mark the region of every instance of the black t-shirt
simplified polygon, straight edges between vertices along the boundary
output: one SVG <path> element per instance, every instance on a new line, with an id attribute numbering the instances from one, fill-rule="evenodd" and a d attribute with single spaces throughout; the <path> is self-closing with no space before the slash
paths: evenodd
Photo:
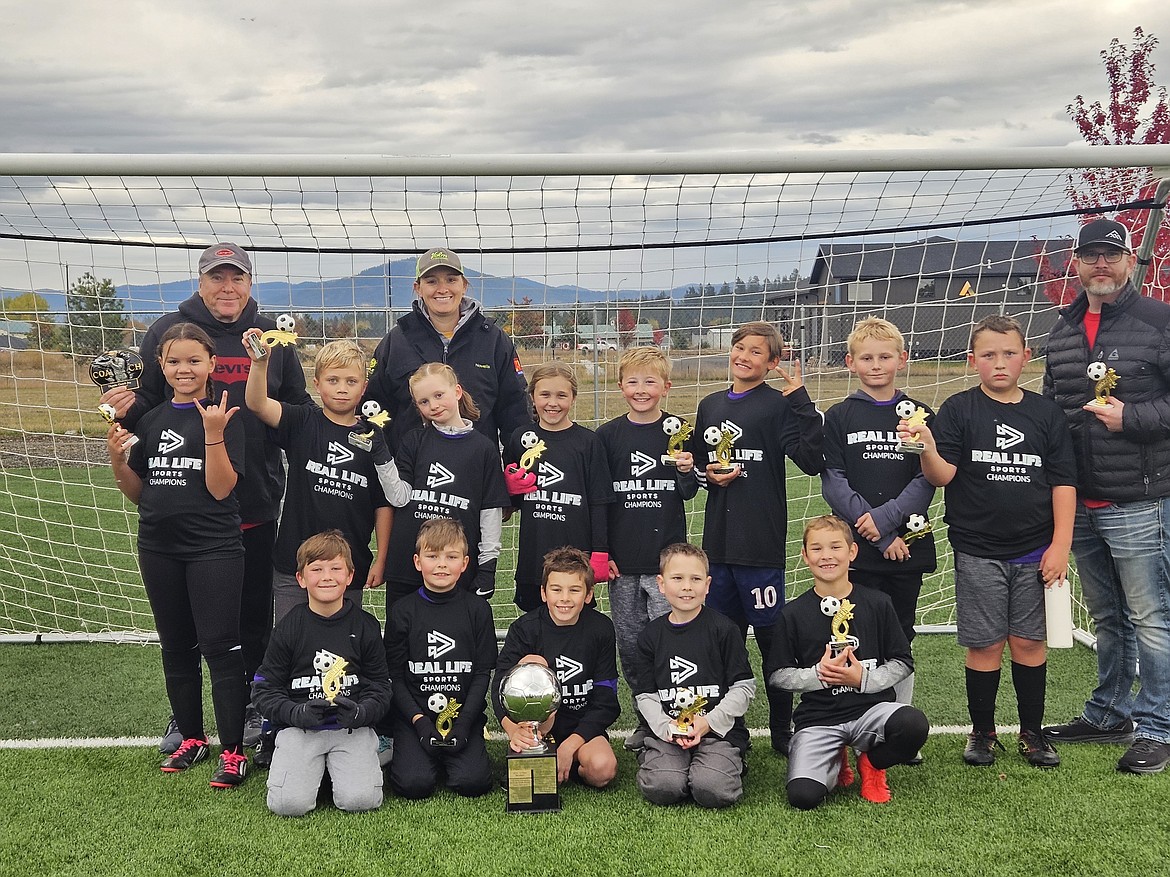
<path id="1" fill-rule="evenodd" d="M 714 610 L 704 609 L 693 619 L 684 625 L 673 624 L 667 614 L 651 620 L 639 636 L 631 683 L 635 695 L 651 693 L 656 695 L 667 715 L 676 719 L 680 711 L 675 703 L 679 688 L 685 688 L 707 700 L 703 715 L 714 709 L 736 682 L 754 679 L 745 646 L 736 624 Z M 725 739 L 745 753 L 749 743 L 745 721 L 741 716 L 736 718 Z"/>
<path id="2" fill-rule="evenodd" d="M 652 575 L 658 572 L 660 551 L 667 545 L 686 541 L 685 501 L 697 494 L 698 480 L 694 471 L 684 474 L 661 462 L 669 439 L 662 429 L 662 424 L 668 414 L 663 413 L 655 422 L 647 424 L 634 423 L 622 415 L 600 426 L 596 433 L 605 449 L 616 501 L 609 506 L 608 527 L 610 555 L 623 575 Z"/>
<path id="3" fill-rule="evenodd" d="M 873 509 L 897 499 L 906 486 L 921 475 L 920 456 L 901 451 L 896 428 L 901 417 L 894 409 L 905 399 L 928 413 L 928 423 L 933 424 L 934 413 L 930 407 L 899 392 L 888 403 L 876 401 L 864 394 L 854 394 L 829 409 L 825 415 L 824 469 L 842 471 L 849 486 Z M 936 549 L 933 534 L 929 533 L 916 539 L 911 545 L 910 557 L 904 561 L 891 561 L 884 558 L 880 547 L 853 531 L 859 553 L 852 567 L 861 570 L 890 573 L 934 571 L 936 564 Z M 852 526 L 855 517 L 834 506 L 832 511 Z M 908 533 L 906 524 L 907 512 L 897 530 L 898 535 L 905 537 Z M 833 500 L 826 491 L 826 498 L 833 507 Z"/>
<path id="4" fill-rule="evenodd" d="M 773 654 L 765 671 L 765 680 L 779 668 L 807 668 L 818 664 L 823 658 L 826 644 L 833 638 L 832 615 L 822 610 L 822 597 L 810 588 L 786 605 L 777 626 Z M 911 652 L 888 595 L 855 585 L 847 598 L 854 606 L 852 618 L 848 620 L 848 635 L 858 638 L 853 652 L 869 670 L 896 659 L 913 669 Z M 799 704 L 794 713 L 794 728 L 799 730 L 807 726 L 839 724 L 857 719 L 877 703 L 896 700 L 893 688 L 865 694 L 849 685 L 802 692 Z"/>
<path id="5" fill-rule="evenodd" d="M 507 672 L 525 655 L 538 654 L 545 658 L 560 682 L 562 701 L 551 731 L 558 743 L 574 733 L 580 734 L 586 742 L 604 733 L 620 714 L 617 692 L 616 639 L 613 625 L 608 617 L 587 605 L 574 626 L 556 626 L 545 606 L 524 614 L 510 626 L 498 659 L 493 692 L 493 705 L 498 719 L 505 714 L 499 699 L 499 686 Z"/>
<path id="6" fill-rule="evenodd" d="M 421 712 L 433 721 L 439 716 L 431 695 L 442 695 L 446 702 L 456 700 L 462 705 L 455 722 L 455 736 L 473 731 L 482 732 L 490 676 L 497 657 L 495 630 L 490 606 L 483 598 L 459 588 L 439 594 L 424 587 L 396 602 L 391 608 L 385 632 L 386 651 L 397 721 L 410 725 L 413 716 Z"/>
<path id="7" fill-rule="evenodd" d="M 593 506 L 601 507 L 614 501 L 611 480 L 603 446 L 594 432 L 576 423 L 564 430 L 548 431 L 534 423 L 516 430 L 504 446 L 505 463 L 518 462 L 526 449 L 522 440 L 531 433 L 530 444 L 541 439 L 547 447 L 536 464 L 537 490 L 517 499 L 521 514 L 516 575 L 518 596 L 537 602 L 545 554 L 554 547 L 571 546 L 589 553 L 607 548 L 604 507 L 594 514 Z"/>
<path id="8" fill-rule="evenodd" d="M 206 450 L 202 416 L 194 404 L 165 401 L 146 413 L 137 423 L 135 431 L 140 441 L 131 448 L 128 465 L 143 481 L 139 504 L 139 546 L 142 550 L 175 557 L 209 559 L 242 553 L 239 506 L 235 490 L 222 500 L 216 500 L 207 490 L 205 478 Z M 224 441 L 233 470 L 242 477 L 244 469 L 245 439 L 242 419 L 234 415 L 224 429 Z"/>
<path id="9" fill-rule="evenodd" d="M 931 428 L 940 456 L 958 468 L 955 477 L 944 489 L 949 540 L 956 549 L 977 557 L 1013 561 L 1049 544 L 1053 534 L 1052 487 L 1076 485 L 1076 467 L 1068 424 L 1058 404 L 1026 389 L 1016 405 L 993 400 L 978 386 L 949 397 L 941 406 Z"/>
<path id="10" fill-rule="evenodd" d="M 421 586 L 422 579 L 413 562 L 418 531 L 425 521 L 434 518 L 456 519 L 462 524 L 468 542 L 469 564 L 460 581 L 460 587 L 470 587 L 478 568 L 481 509 L 507 508 L 512 503 L 504 483 L 498 448 L 478 430 L 451 436 L 428 425 L 408 432 L 403 438 L 396 460 L 400 477 L 412 487 L 409 503 L 395 512 L 386 571 L 386 580 L 406 585 Z"/>
<path id="11" fill-rule="evenodd" d="M 305 538 L 333 527 L 342 532 L 351 548 L 355 570 L 351 588 L 363 588 L 372 560 L 370 537 L 373 530 L 376 509 L 388 506 L 375 466 L 390 460 L 381 432 L 360 420 L 352 426 L 341 426 L 331 421 L 319 407 L 283 404 L 279 427 L 271 431 L 275 443 L 286 451 L 288 462 L 286 496 L 273 558 L 274 569 L 289 575 L 296 571 L 296 553 Z"/>
<path id="12" fill-rule="evenodd" d="M 253 683 L 253 702 L 264 715 L 279 721 L 283 704 L 296 704 L 323 697 L 323 679 L 339 659 L 346 662 L 340 681 L 340 693 L 368 707 L 370 726 L 383 716 L 390 706 L 391 690 L 382 635 L 376 618 L 347 600 L 336 614 L 328 618 L 318 615 L 305 604 L 292 608 L 274 628 L 264 658 Z M 335 714 L 328 714 L 320 729 L 338 728 Z"/>
<path id="13" fill-rule="evenodd" d="M 822 470 L 823 420 L 803 386 L 787 396 L 769 385 L 763 383 L 737 399 L 729 398 L 726 390 L 714 393 L 701 400 L 691 444 L 697 470 L 708 491 L 702 544 L 711 562 L 763 567 L 784 568 L 787 533 L 786 474 L 785 455 L 791 458 L 803 471 L 813 476 Z M 744 472 L 724 488 L 705 481 L 705 465 L 716 461 L 713 448 L 705 441 L 704 434 L 710 428 L 726 428 L 737 435 L 731 463 L 740 465 Z"/>

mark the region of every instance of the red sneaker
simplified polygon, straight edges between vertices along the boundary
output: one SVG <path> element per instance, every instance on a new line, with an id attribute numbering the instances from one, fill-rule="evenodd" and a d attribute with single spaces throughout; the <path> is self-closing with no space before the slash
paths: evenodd
<path id="1" fill-rule="evenodd" d="M 856 779 L 854 771 L 849 762 L 849 746 L 843 746 L 841 751 L 840 760 L 840 767 L 837 779 L 837 785 L 843 788 L 851 786 Z"/>
<path id="2" fill-rule="evenodd" d="M 857 760 L 858 768 L 861 778 L 861 795 L 864 799 L 873 803 L 885 803 L 891 801 L 891 794 L 887 782 L 886 770 L 874 768 L 868 757 L 868 753 L 859 753 Z"/>

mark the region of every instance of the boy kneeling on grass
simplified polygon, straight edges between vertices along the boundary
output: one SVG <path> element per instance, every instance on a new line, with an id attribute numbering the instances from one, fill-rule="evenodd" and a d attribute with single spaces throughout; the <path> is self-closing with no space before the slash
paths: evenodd
<path id="1" fill-rule="evenodd" d="M 550 734 L 556 745 L 559 784 L 575 775 L 587 785 L 601 789 L 616 777 L 617 761 L 606 731 L 619 715 L 615 629 L 609 618 L 593 608 L 594 576 L 589 555 L 578 549 L 563 546 L 545 554 L 541 595 L 544 605 L 521 616 L 510 627 L 498 659 L 493 695 L 494 708 L 513 750 L 519 752 L 537 744 L 529 724 L 518 724 L 506 716 L 499 695 L 499 687 L 506 674 L 519 663 L 538 663 L 552 668 L 561 681 L 562 699 L 560 708 L 537 729 L 541 735 Z"/>
<path id="2" fill-rule="evenodd" d="M 375 810 L 383 801 L 382 778 L 378 757 L 378 738 L 372 726 L 390 708 L 391 692 L 383 642 L 377 620 L 345 597 L 354 569 L 349 544 L 340 530 L 330 530 L 307 538 L 297 552 L 297 581 L 308 593 L 308 603 L 293 607 L 276 626 L 252 687 L 255 707 L 280 725 L 268 777 L 268 808 L 281 816 L 301 816 L 314 809 L 326 766 L 332 779 L 334 804 L 342 811 Z"/>
<path id="3" fill-rule="evenodd" d="M 802 556 L 813 574 L 814 586 L 784 607 L 777 629 L 774 663 L 764 668 L 770 686 L 801 693 L 788 760 L 787 797 L 793 806 L 806 811 L 819 805 L 834 787 L 851 785 L 855 776 L 848 759 L 849 747 L 856 748 L 862 798 L 878 804 L 890 800 L 885 768 L 911 762 L 927 738 L 930 723 L 918 708 L 895 701 L 894 685 L 914 671 L 911 650 L 888 595 L 849 583 L 849 566 L 858 553 L 850 526 L 835 516 L 823 516 L 810 520 L 804 530 Z"/>

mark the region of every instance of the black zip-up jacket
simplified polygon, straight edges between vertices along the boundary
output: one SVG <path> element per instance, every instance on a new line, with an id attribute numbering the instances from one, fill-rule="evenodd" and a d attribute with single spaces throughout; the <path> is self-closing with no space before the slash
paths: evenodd
<path id="1" fill-rule="evenodd" d="M 1084 291 L 1060 313 L 1048 339 L 1043 391 L 1060 405 L 1068 418 L 1077 459 L 1079 493 L 1082 498 L 1121 503 L 1170 496 L 1170 305 L 1140 295 L 1129 283 L 1114 303 L 1103 305 L 1096 343 L 1090 350 L 1083 326 L 1089 303 Z M 1081 408 L 1094 398 L 1095 382 L 1086 376 L 1089 362 L 1100 361 L 1117 372 L 1119 380 L 1111 395 L 1124 403 L 1122 432 L 1110 433 L 1095 416 Z"/>
<path id="2" fill-rule="evenodd" d="M 419 367 L 429 362 L 444 362 L 454 369 L 464 390 L 470 392 L 481 413 L 474 427 L 497 445 L 519 427 L 532 422 L 525 382 L 514 345 L 508 337 L 482 310 L 477 302 L 464 298 L 459 324 L 449 342 L 436 330 L 416 298 L 411 312 L 401 317 L 376 348 L 365 399 L 377 401 L 393 418 L 384 433 L 392 452 L 396 454 L 403 435 L 423 424 L 410 395 L 408 379 Z"/>

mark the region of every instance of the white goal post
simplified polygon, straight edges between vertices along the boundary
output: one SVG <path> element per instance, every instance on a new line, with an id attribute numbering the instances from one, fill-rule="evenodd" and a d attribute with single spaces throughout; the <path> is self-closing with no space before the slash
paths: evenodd
<path id="1" fill-rule="evenodd" d="M 747 320 L 766 319 L 779 325 L 822 411 L 856 388 L 843 364 L 844 338 L 858 317 L 883 315 L 901 327 L 912 355 L 905 384 L 933 406 L 971 382 L 964 358 L 971 321 L 999 311 L 1018 317 L 1039 354 L 1066 286 L 1061 279 L 1082 214 L 1068 192 L 1093 190 L 1096 211 L 1139 218 L 1152 246 L 1166 198 L 1170 145 L 1058 148 L 456 156 L 296 155 L 0 155 L 0 639 L 63 638 L 149 640 L 154 626 L 135 566 L 135 511 L 122 500 L 105 465 L 104 426 L 86 370 L 92 355 L 113 346 L 137 346 L 147 325 L 193 292 L 198 254 L 212 241 L 233 240 L 253 253 L 256 296 L 263 312 L 294 314 L 308 371 L 317 345 L 331 337 L 356 337 L 369 351 L 411 303 L 411 258 L 432 246 L 447 245 L 463 257 L 474 297 L 513 335 L 525 368 L 554 357 L 573 362 L 582 383 L 574 418 L 591 428 L 626 411 L 615 381 L 617 361 L 625 347 L 653 343 L 669 349 L 674 365 L 670 410 L 692 415 L 699 399 L 725 385 L 730 328 Z M 926 579 L 918 615 L 924 629 L 949 629 L 954 622 L 952 569 L 940 493 L 930 517 L 939 537 L 939 568 Z M 799 560 L 799 526 L 824 509 L 818 480 L 793 470 L 789 480 L 789 595 L 809 585 Z M 498 628 L 513 620 L 514 520 L 507 529 L 494 608 Z M 702 532 L 701 496 L 688 515 L 692 537 Z M 1090 182 L 1096 168 L 1117 169 L 1107 186 Z M 1076 613 L 1082 639 L 1092 639 L 1083 606 Z M 1027 372 L 1027 387 L 1038 389 L 1040 370 Z"/>

